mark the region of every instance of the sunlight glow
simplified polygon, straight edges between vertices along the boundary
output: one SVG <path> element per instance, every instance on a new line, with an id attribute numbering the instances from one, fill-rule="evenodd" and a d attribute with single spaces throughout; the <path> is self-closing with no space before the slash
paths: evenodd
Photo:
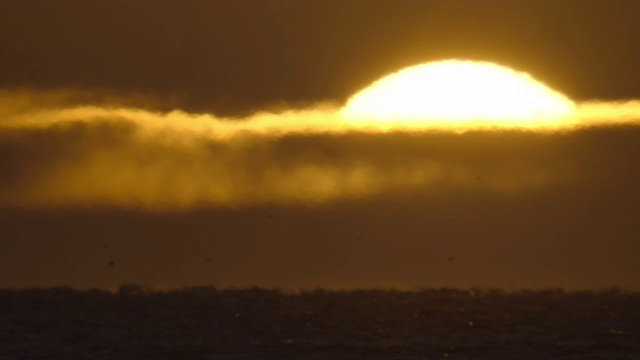
<path id="1" fill-rule="evenodd" d="M 551 89 L 534 79 L 530 75 L 488 62 L 452 60 L 446 60 L 409 67 L 384 77 L 350 98 L 342 111 L 342 117 L 349 123 L 375 127 L 440 128 L 444 130 L 486 128 L 519 128 L 534 129 L 542 127 L 562 127 L 576 121 L 575 104 L 564 95 Z"/>
<path id="2" fill-rule="evenodd" d="M 117 99 L 105 102 L 103 94 L 77 90 L 58 90 L 46 93 L 28 90 L 0 92 L 0 166 L 4 165 L 4 181 L 0 181 L 0 206 L 45 208 L 61 206 L 111 206 L 159 211 L 171 211 L 211 205 L 237 207 L 265 204 L 318 204 L 349 199 L 362 199 L 415 190 L 430 196 L 444 189 L 480 191 L 507 196 L 567 181 L 575 176 L 571 167 L 550 165 L 545 161 L 532 163 L 511 154 L 503 158 L 504 151 L 510 151 L 512 136 L 488 137 L 485 132 L 510 132 L 529 133 L 527 140 L 558 133 L 619 126 L 640 126 L 640 99 L 579 101 L 575 104 L 524 74 L 490 64 L 461 63 L 481 67 L 465 76 L 456 70 L 451 77 L 410 77 L 391 90 L 383 85 L 395 82 L 393 74 L 353 97 L 346 108 L 334 103 L 317 103 L 298 109 L 290 108 L 277 113 L 264 111 L 237 118 L 222 117 L 211 113 L 194 113 L 179 109 L 167 112 L 152 110 L 159 99 L 133 99 L 142 107 L 126 106 Z M 479 132 L 468 139 L 486 139 L 487 148 L 502 149 L 485 153 L 488 158 L 477 163 L 469 149 L 461 148 L 469 157 L 458 161 L 436 149 L 454 149 L 460 142 L 454 141 L 451 147 L 441 142 L 432 149 L 428 143 L 434 134 Z M 425 150 L 410 141 L 404 146 L 406 135 L 424 136 Z M 420 74 L 438 63 L 410 68 L 397 74 Z M 521 151 L 522 156 L 534 156 L 523 146 L 514 146 L 513 151 Z M 461 65 L 448 62 L 449 71 Z M 382 94 L 379 101 L 370 100 L 374 94 Z"/>

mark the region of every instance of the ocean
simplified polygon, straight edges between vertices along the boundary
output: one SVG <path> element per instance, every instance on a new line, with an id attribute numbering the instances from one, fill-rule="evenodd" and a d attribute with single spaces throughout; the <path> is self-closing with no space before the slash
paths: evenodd
<path id="1" fill-rule="evenodd" d="M 136 285 L 123 285 L 118 291 L 78 290 L 68 288 L 0 290 L 0 359 L 640 359 L 640 294 L 614 289 L 599 291 L 565 291 L 561 289 L 505 291 L 497 289 L 427 289 L 408 291 L 388 289 L 332 290 L 320 289 L 290 292 L 257 288 L 245 289 L 218 289 L 211 287 L 176 289 L 168 291 L 152 290 Z"/>

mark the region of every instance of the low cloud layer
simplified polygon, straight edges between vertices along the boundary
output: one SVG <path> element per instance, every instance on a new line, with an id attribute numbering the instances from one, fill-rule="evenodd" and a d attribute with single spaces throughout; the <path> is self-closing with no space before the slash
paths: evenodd
<path id="1" fill-rule="evenodd" d="M 324 104 L 306 109 L 257 114 L 240 119 L 166 110 L 161 100 L 146 96 L 128 98 L 76 92 L 35 93 L 26 91 L 0 96 L 0 227 L 1 231 L 0 282 L 2 286 L 50 286 L 64 284 L 82 287 L 109 287 L 128 282 L 173 286 L 212 284 L 217 286 L 338 287 L 395 286 L 467 286 L 600 288 L 613 285 L 638 289 L 638 230 L 640 127 L 636 125 L 637 102 L 578 103 L 579 126 L 544 130 L 448 129 L 359 126 L 340 121 L 338 105 Z"/>
<path id="2" fill-rule="evenodd" d="M 478 129 L 451 129 L 401 124 L 354 124 L 343 121 L 338 105 L 322 104 L 302 110 L 288 110 L 277 113 L 258 113 L 245 118 L 220 118 L 210 114 L 191 114 L 180 111 L 163 112 L 151 109 L 161 101 L 140 96 L 136 99 L 148 109 L 132 107 L 124 97 L 88 95 L 70 91 L 46 94 L 24 91 L 19 93 L 3 93 L 0 97 L 0 170 L 3 174 L 0 184 L 0 202 L 5 205 L 25 207 L 74 206 L 108 206 L 140 208 L 157 211 L 208 206 L 234 207 L 269 203 L 315 205 L 343 199 L 360 199 L 399 193 L 418 193 L 425 196 L 438 196 L 445 192 L 468 191 L 512 196 L 524 192 L 570 182 L 580 175 L 580 166 L 561 153 L 562 137 L 585 128 L 635 123 L 640 119 L 640 102 L 578 104 L 578 120 L 572 127 L 531 131 Z"/>

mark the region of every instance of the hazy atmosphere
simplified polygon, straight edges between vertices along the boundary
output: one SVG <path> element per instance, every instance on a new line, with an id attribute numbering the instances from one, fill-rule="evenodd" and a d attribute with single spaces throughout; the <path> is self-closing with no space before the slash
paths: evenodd
<path id="1" fill-rule="evenodd" d="M 126 282 L 161 287 L 208 285 L 221 287 L 348 288 L 498 287 L 508 289 L 563 287 L 569 289 L 640 288 L 640 222 L 636 221 L 640 206 L 640 90 L 639 3 L 631 1 L 378 1 L 249 1 L 155 1 L 0 0 L 0 287 L 59 286 L 114 288 Z"/>

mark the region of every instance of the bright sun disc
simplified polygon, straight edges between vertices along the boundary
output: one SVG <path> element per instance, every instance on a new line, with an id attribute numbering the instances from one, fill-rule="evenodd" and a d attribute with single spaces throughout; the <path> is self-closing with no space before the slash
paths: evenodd
<path id="1" fill-rule="evenodd" d="M 570 124 L 575 120 L 575 104 L 562 94 L 533 79 L 530 75 L 488 62 L 447 60 L 409 67 L 384 77 L 350 98 L 342 111 L 342 117 L 351 123 L 368 126 L 391 127 L 461 129 L 474 128 L 552 128 Z"/>

